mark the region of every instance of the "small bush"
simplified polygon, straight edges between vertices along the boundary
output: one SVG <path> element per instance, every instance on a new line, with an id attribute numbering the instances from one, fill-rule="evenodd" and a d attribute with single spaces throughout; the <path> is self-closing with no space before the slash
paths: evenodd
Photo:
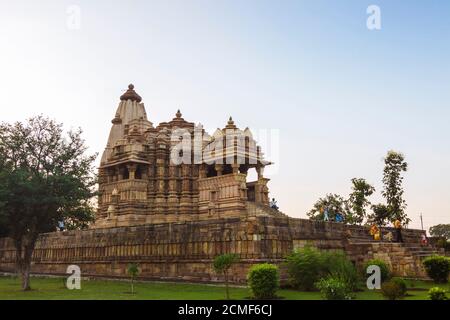
<path id="1" fill-rule="evenodd" d="M 407 293 L 407 285 L 405 280 L 401 278 L 393 278 L 389 281 L 391 281 L 397 284 L 399 288 L 400 292 L 400 294 L 402 297 L 406 295 Z"/>
<path id="2" fill-rule="evenodd" d="M 324 267 L 329 275 L 335 278 L 339 278 L 340 280 L 344 282 L 348 289 L 353 292 L 357 290 L 360 284 L 361 280 L 357 270 L 353 263 L 349 260 L 343 251 L 333 251 L 324 253 L 325 256 L 324 261 Z"/>
<path id="3" fill-rule="evenodd" d="M 347 257 L 343 251 L 322 251 L 312 247 L 305 247 L 295 251 L 286 258 L 287 269 L 290 279 L 290 283 L 294 288 L 307 291 L 311 291 L 316 288 L 315 284 L 321 279 L 330 276 L 338 278 L 345 283 L 349 290 L 356 291 L 360 283 L 360 278 L 357 270 L 351 261 Z"/>
<path id="4" fill-rule="evenodd" d="M 439 239 L 436 244 L 437 247 L 442 248 L 447 252 L 450 251 L 450 241 L 449 241 L 446 239 Z"/>
<path id="5" fill-rule="evenodd" d="M 427 257 L 423 262 L 427 275 L 431 278 L 437 283 L 447 283 L 450 271 L 450 258 L 443 256 L 436 256 Z"/>
<path id="6" fill-rule="evenodd" d="M 391 273 L 390 269 L 386 263 L 382 260 L 378 259 L 370 259 L 372 260 L 368 260 L 364 266 L 363 273 L 366 278 L 367 276 L 366 272 L 368 267 L 371 265 L 375 265 L 380 267 L 381 277 L 381 282 L 384 282 L 390 279 L 391 277 Z"/>
<path id="7" fill-rule="evenodd" d="M 347 300 L 352 298 L 351 294 L 351 290 L 343 280 L 337 277 L 329 276 L 326 278 L 322 278 L 315 284 L 316 288 L 320 291 L 324 299 L 329 300 Z"/>
<path id="8" fill-rule="evenodd" d="M 279 271 L 277 266 L 267 263 L 262 264 L 254 265 L 250 270 L 247 277 L 248 279 L 248 284 L 255 299 L 272 299 L 276 297 L 276 293 L 279 287 Z"/>
<path id="9" fill-rule="evenodd" d="M 403 280 L 396 278 L 398 279 L 394 279 L 384 282 L 381 287 L 381 292 L 384 297 L 389 300 L 396 300 L 401 299 L 405 296 L 406 292 L 406 285 Z"/>
<path id="10" fill-rule="evenodd" d="M 326 275 L 326 271 L 324 267 L 324 256 L 318 249 L 308 246 L 291 253 L 286 259 L 287 270 L 289 275 L 290 282 L 293 287 L 297 289 L 309 291 L 315 289 L 315 284 L 322 276 Z"/>
<path id="11" fill-rule="evenodd" d="M 446 290 L 438 287 L 432 287 L 428 292 L 428 296 L 429 296 L 431 300 L 448 300 L 448 299 L 446 295 Z"/>

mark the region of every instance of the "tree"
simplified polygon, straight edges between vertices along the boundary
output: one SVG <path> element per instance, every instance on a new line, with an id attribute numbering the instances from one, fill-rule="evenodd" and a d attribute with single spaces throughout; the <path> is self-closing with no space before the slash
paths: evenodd
<path id="1" fill-rule="evenodd" d="M 436 237 L 444 238 L 446 239 L 450 239 L 450 224 L 440 224 L 438 225 L 432 226 L 429 230 L 431 236 Z"/>
<path id="2" fill-rule="evenodd" d="M 390 211 L 387 205 L 383 204 L 379 204 L 371 206 L 373 213 L 368 217 L 368 221 L 380 226 L 384 226 L 388 224 L 390 220 Z"/>
<path id="3" fill-rule="evenodd" d="M 238 255 L 234 254 L 221 254 L 223 255 L 216 256 L 214 260 L 213 266 L 216 273 L 223 274 L 224 276 L 226 288 L 226 300 L 230 299 L 229 292 L 229 284 L 228 286 L 229 278 L 229 271 L 232 265 L 238 261 L 239 260 Z"/>
<path id="4" fill-rule="evenodd" d="M 134 282 L 135 278 L 139 275 L 140 271 L 139 270 L 138 264 L 134 263 L 132 263 L 128 265 L 127 272 L 131 279 L 131 293 L 134 294 Z"/>
<path id="5" fill-rule="evenodd" d="M 66 137 L 63 132 L 62 125 L 42 116 L 38 116 L 30 119 L 24 123 L 18 122 L 14 124 L 2 123 L 0 127 L 0 221 L 4 235 L 12 238 L 16 252 L 16 268 L 22 279 L 22 290 L 30 290 L 29 278 L 32 256 L 36 242 L 40 233 L 55 231 L 59 221 L 68 221 L 84 228 L 89 222 L 93 220 L 94 210 L 91 200 L 96 193 L 94 189 L 96 182 L 93 164 L 97 155 L 86 155 L 87 148 L 81 137 L 81 130 L 69 131 Z"/>
<path id="6" fill-rule="evenodd" d="M 390 220 L 399 220 L 406 224 L 408 224 L 410 220 L 405 213 L 406 202 L 403 198 L 403 193 L 404 193 L 402 185 L 403 180 L 402 173 L 407 171 L 408 167 L 403 154 L 393 151 L 389 151 L 384 161 L 385 165 L 384 169 L 383 180 L 384 187 L 382 194 L 386 200 L 389 211 L 389 216 Z"/>
<path id="7" fill-rule="evenodd" d="M 352 192 L 349 197 L 348 203 L 349 205 L 349 209 L 347 213 L 346 221 L 350 224 L 362 224 L 366 216 L 366 207 L 370 205 L 370 202 L 367 198 L 375 192 L 375 188 L 371 185 L 367 183 L 365 179 L 361 178 L 354 178 L 351 180 L 352 184 Z"/>
<path id="8" fill-rule="evenodd" d="M 306 214 L 313 220 L 324 220 L 324 211 L 326 207 L 328 210 L 329 218 L 331 221 L 335 220 L 336 214 L 340 213 L 345 216 L 346 209 L 347 205 L 346 201 L 344 200 L 342 196 L 335 194 L 326 194 L 325 198 L 321 198 L 314 204 L 313 208 Z"/>

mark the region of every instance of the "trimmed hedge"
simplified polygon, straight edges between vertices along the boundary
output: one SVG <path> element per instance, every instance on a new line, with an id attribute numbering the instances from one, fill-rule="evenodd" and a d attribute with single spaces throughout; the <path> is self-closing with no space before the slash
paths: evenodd
<path id="1" fill-rule="evenodd" d="M 402 279 L 395 278 L 390 280 L 383 283 L 381 287 L 381 292 L 384 297 L 389 300 L 395 300 L 402 299 L 406 294 L 406 285 Z"/>
<path id="2" fill-rule="evenodd" d="M 259 299 L 272 299 L 276 297 L 276 293 L 280 286 L 279 279 L 280 278 L 279 273 L 278 267 L 271 264 L 265 263 L 263 264 L 258 264 L 251 267 L 247 276 L 249 286 L 252 292 L 254 298 Z"/>
<path id="3" fill-rule="evenodd" d="M 428 296 L 429 296 L 431 300 L 448 300 L 448 299 L 446 295 L 446 290 L 438 287 L 432 287 L 428 292 Z"/>
<path id="4" fill-rule="evenodd" d="M 431 278 L 437 283 L 447 283 L 450 272 L 450 258 L 443 256 L 436 255 L 426 258 L 423 262 L 427 275 Z"/>

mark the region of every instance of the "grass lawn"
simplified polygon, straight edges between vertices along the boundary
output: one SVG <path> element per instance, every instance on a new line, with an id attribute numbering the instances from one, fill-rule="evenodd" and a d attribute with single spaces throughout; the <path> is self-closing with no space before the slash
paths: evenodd
<path id="1" fill-rule="evenodd" d="M 38 299 L 47 300 L 64 300 L 68 299 L 95 300 L 107 299 L 116 300 L 138 300 L 142 299 L 149 300 L 217 300 L 224 299 L 224 286 L 213 285 L 178 283 L 144 282 L 135 283 L 135 294 L 130 294 L 130 283 L 126 281 L 100 280 L 84 280 L 81 284 L 81 290 L 67 290 L 63 278 L 31 277 L 31 283 L 32 291 L 24 292 L 20 291 L 20 280 L 12 277 L 0 276 L 0 300 Z M 427 295 L 428 289 L 436 285 L 430 282 L 418 281 L 408 281 L 408 295 L 405 300 L 421 300 L 428 299 Z M 302 292 L 293 290 L 283 289 L 279 291 L 279 296 L 291 300 L 313 300 L 322 299 L 319 292 Z M 366 290 L 356 294 L 356 300 L 378 300 L 383 298 L 379 292 Z M 230 291 L 232 299 L 247 299 L 250 295 L 249 289 L 241 287 L 231 287 Z M 450 290 L 450 284 L 439 286 Z"/>

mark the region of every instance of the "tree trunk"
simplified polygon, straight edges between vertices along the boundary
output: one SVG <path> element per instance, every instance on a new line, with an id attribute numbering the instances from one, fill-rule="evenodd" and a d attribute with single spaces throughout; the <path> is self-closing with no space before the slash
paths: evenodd
<path id="1" fill-rule="evenodd" d="M 16 248 L 16 262 L 17 272 L 21 277 L 22 286 L 22 290 L 25 291 L 31 290 L 30 283 L 30 275 L 32 255 L 34 250 L 36 239 L 38 237 L 32 237 L 28 241 L 20 240 L 15 242 Z"/>
<path id="2" fill-rule="evenodd" d="M 134 294 L 134 281 L 132 277 L 131 280 L 131 293 Z"/>
<path id="3" fill-rule="evenodd" d="M 226 294 L 226 299 L 228 300 L 230 299 L 229 294 L 228 278 L 228 274 L 226 271 L 224 274 L 225 278 Z"/>

